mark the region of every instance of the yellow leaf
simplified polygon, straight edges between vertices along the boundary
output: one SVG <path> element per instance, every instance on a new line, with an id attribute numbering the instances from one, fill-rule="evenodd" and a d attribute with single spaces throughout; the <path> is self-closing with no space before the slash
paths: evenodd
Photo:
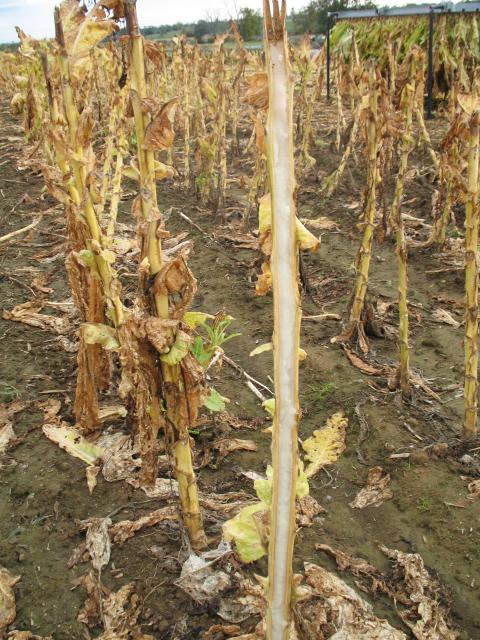
<path id="1" fill-rule="evenodd" d="M 250 357 L 260 354 L 264 352 L 271 351 L 273 350 L 273 346 L 272 342 L 267 342 L 269 343 L 265 343 L 258 346 L 249 353 Z"/>
<path id="2" fill-rule="evenodd" d="M 298 218 L 296 220 L 296 237 L 298 242 L 301 249 L 315 251 L 319 248 L 320 244 L 320 239 L 315 236 L 302 224 Z"/>
<path id="3" fill-rule="evenodd" d="M 115 350 L 119 348 L 119 343 L 116 336 L 116 332 L 114 328 L 100 323 L 83 323 L 81 326 L 86 344 L 98 344 L 107 350 Z"/>
<path id="4" fill-rule="evenodd" d="M 325 466 L 334 462 L 338 459 L 345 449 L 345 442 L 346 428 L 349 423 L 342 410 L 329 417 L 325 426 L 319 430 L 315 430 L 312 436 L 303 442 L 302 446 L 306 454 L 305 458 L 310 463 L 306 469 L 306 477 L 312 477 Z"/>
<path id="5" fill-rule="evenodd" d="M 263 534 L 261 530 L 261 522 L 260 517 L 264 511 L 268 510 L 267 504 L 259 502 L 243 508 L 235 517 L 225 522 L 222 528 L 225 540 L 229 541 L 234 541 L 238 555 L 243 562 L 249 563 L 259 559 L 264 556 L 267 552 Z"/>

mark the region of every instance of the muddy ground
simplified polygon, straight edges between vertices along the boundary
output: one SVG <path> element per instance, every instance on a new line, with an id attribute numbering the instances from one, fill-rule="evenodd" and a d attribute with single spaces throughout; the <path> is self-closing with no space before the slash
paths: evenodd
<path id="1" fill-rule="evenodd" d="M 298 534 L 295 556 L 297 570 L 307 560 L 333 569 L 333 562 L 314 547 L 322 542 L 369 560 L 381 568 L 388 566 L 378 544 L 407 551 L 418 551 L 449 590 L 453 617 L 463 640 L 480 638 L 479 605 L 479 532 L 480 500 L 468 500 L 467 481 L 459 476 L 475 477 L 474 466 L 460 461 L 461 454 L 477 455 L 472 445 L 444 458 L 434 455 L 430 446 L 439 441 L 457 445 L 462 416 L 463 329 L 432 321 L 432 311 L 441 306 L 462 323 L 463 275 L 449 257 L 429 249 L 410 252 L 411 364 L 439 392 L 441 403 L 416 392 L 412 403 L 402 403 L 397 393 L 388 392 L 385 379 L 365 376 L 350 364 L 341 349 L 329 341 L 341 329 L 338 320 L 303 321 L 302 345 L 310 355 L 301 366 L 302 438 L 306 438 L 334 412 L 342 408 L 349 418 L 345 452 L 337 464 L 313 479 L 310 492 L 328 511 Z M 75 521 L 114 513 L 113 520 L 137 517 L 161 506 L 158 500 L 147 500 L 144 493 L 120 482 L 107 484 L 101 477 L 93 495 L 88 495 L 83 464 L 59 449 L 41 433 L 41 411 L 28 407 L 14 419 L 19 440 L 1 464 L 0 489 L 0 564 L 22 577 L 16 588 L 17 616 L 14 627 L 63 640 L 91 637 L 75 619 L 86 593 L 74 583 L 86 570 L 86 565 L 66 568 L 72 549 L 84 539 Z M 174 232 L 186 231 L 196 246 L 190 264 L 199 284 L 194 307 L 213 314 L 223 308 L 236 319 L 231 328 L 242 335 L 227 344 L 227 355 L 266 385 L 272 370 L 271 354 L 248 358 L 254 346 L 270 340 L 272 327 L 272 297 L 258 298 L 254 290 L 255 250 L 243 249 L 212 235 L 231 230 L 241 208 L 236 178 L 245 169 L 241 158 L 233 164 L 227 205 L 230 227 L 222 230 L 220 217 L 198 207 L 196 200 L 173 183 L 159 185 L 159 201 L 163 209 L 173 208 L 167 227 Z M 63 263 L 64 226 L 60 209 L 48 196 L 41 198 L 42 178 L 16 166 L 24 151 L 20 126 L 11 119 L 4 102 L 0 114 L 0 236 L 28 224 L 36 212 L 44 211 L 41 223 L 30 234 L 0 248 L 0 295 L 2 312 L 39 294 L 32 285 L 33 269 L 48 274 L 48 302 L 63 302 L 69 298 Z M 122 546 L 115 546 L 102 580 L 113 590 L 133 580 L 144 602 L 145 631 L 160 639 L 194 639 L 219 620 L 212 609 L 198 607 L 174 584 L 185 556 L 177 523 L 169 523 L 141 532 Z M 308 290 L 302 298 L 304 316 L 345 312 L 354 282 L 353 262 L 359 241 L 357 226 L 365 177 L 362 167 L 353 160 L 336 194 L 328 199 L 319 194 L 316 172 L 326 173 L 337 165 L 340 156 L 325 144 L 316 148 L 317 171 L 300 186 L 299 218 L 325 216 L 337 222 L 339 230 L 323 232 L 319 253 L 303 256 Z M 0 318 L 0 402 L 8 403 L 17 398 L 32 403 L 53 397 L 62 399 L 64 417 L 69 418 L 75 384 L 76 354 L 65 352 L 54 334 Z M 200 490 L 220 493 L 241 488 L 253 493 L 251 482 L 240 474 L 243 469 L 263 473 L 269 460 L 269 436 L 263 432 L 264 411 L 239 373 L 225 363 L 220 374 L 214 373 L 213 385 L 230 400 L 229 411 L 247 420 L 260 417 L 256 428 L 237 431 L 234 436 L 256 440 L 258 452 L 234 453 L 215 468 L 199 470 Z M 393 243 L 388 239 L 375 247 L 371 268 L 371 299 L 395 302 L 396 275 Z M 394 498 L 380 507 L 355 510 L 348 506 L 366 479 L 368 469 L 379 465 L 391 474 Z M 427 178 L 414 180 L 407 189 L 405 212 L 429 220 L 431 189 Z M 387 364 L 396 360 L 396 339 L 371 338 L 371 358 Z M 371 600 L 376 612 L 407 632 L 390 602 L 379 598 Z M 212 435 L 208 419 L 196 437 L 200 450 Z M 121 222 L 129 223 L 130 200 L 123 200 Z M 68 305 L 47 306 L 43 312 L 61 315 Z M 437 143 L 444 124 L 437 120 L 430 129 Z M 218 534 L 220 523 L 211 520 L 206 523 L 210 536 Z M 205 231 L 204 235 L 177 214 L 182 211 Z M 263 560 L 253 566 L 255 573 L 265 574 L 266 564 Z M 426 159 L 418 150 L 413 163 L 422 166 Z M 393 453 L 410 453 L 410 459 L 388 457 Z M 363 429 L 354 408 L 359 407 L 364 418 Z M 388 319 L 396 326 L 396 306 Z M 324 116 L 323 131 L 327 130 L 328 113 Z M 33 201 L 21 201 L 26 192 Z M 243 630 L 255 627 L 254 619 Z"/>

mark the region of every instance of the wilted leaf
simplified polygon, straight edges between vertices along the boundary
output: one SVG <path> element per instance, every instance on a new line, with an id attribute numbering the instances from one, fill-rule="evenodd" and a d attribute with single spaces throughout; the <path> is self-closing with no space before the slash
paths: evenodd
<path id="1" fill-rule="evenodd" d="M 310 463 L 306 469 L 306 473 L 307 477 L 312 477 L 325 466 L 334 462 L 338 459 L 345 449 L 345 442 L 346 428 L 348 424 L 348 420 L 341 410 L 329 417 L 326 424 L 322 429 L 314 431 L 313 435 L 301 444 L 306 454 L 305 459 Z"/>
<path id="2" fill-rule="evenodd" d="M 457 99 L 459 104 L 462 109 L 466 114 L 471 115 L 476 111 L 480 111 L 480 97 L 474 93 L 457 93 Z"/>
<path id="3" fill-rule="evenodd" d="M 159 151 L 170 148 L 173 144 L 174 138 L 173 124 L 175 112 L 178 100 L 175 98 L 163 105 L 159 112 L 146 128 L 143 144 L 143 148 L 148 150 Z"/>
<path id="4" fill-rule="evenodd" d="M 271 342 L 267 342 L 269 343 L 265 343 L 258 346 L 249 353 L 250 357 L 266 352 L 274 350 L 273 349 L 273 343 Z"/>
<path id="5" fill-rule="evenodd" d="M 103 449 L 88 441 L 80 434 L 78 430 L 73 427 L 68 426 L 57 426 L 45 424 L 42 429 L 44 434 L 51 440 L 57 444 L 71 455 L 80 459 L 89 465 L 93 465 L 98 460 L 102 457 L 104 453 Z"/>
<path id="6" fill-rule="evenodd" d="M 111 351 L 119 349 L 119 343 L 116 334 L 116 330 L 112 327 L 99 323 L 83 323 L 84 337 L 86 344 L 99 344 L 105 349 Z"/>
<path id="7" fill-rule="evenodd" d="M 170 365 L 176 365 L 186 356 L 189 351 L 191 343 L 191 336 L 182 330 L 178 330 L 175 336 L 175 341 L 168 352 L 160 355 L 160 359 L 164 362 Z"/>
<path id="8" fill-rule="evenodd" d="M 108 19 L 103 8 L 99 5 L 95 4 L 90 11 L 86 14 L 83 6 L 76 0 L 64 0 L 60 5 L 60 12 L 67 53 L 72 60 L 71 70 L 77 75 L 83 67 L 79 64 L 86 59 L 93 47 L 115 31 L 118 27 L 113 19 Z"/>
<path id="9" fill-rule="evenodd" d="M 232 452 L 240 450 L 249 451 L 257 451 L 257 445 L 251 440 L 245 440 L 237 438 L 224 438 L 216 440 L 213 444 L 213 447 L 218 451 L 221 458 L 228 456 Z"/>
<path id="10" fill-rule="evenodd" d="M 355 508 L 362 509 L 369 506 L 373 506 L 378 507 L 384 502 L 393 498 L 393 493 L 390 487 L 390 476 L 387 472 L 386 475 L 381 467 L 374 467 L 368 471 L 367 485 L 359 491 L 356 497 L 348 506 Z"/>
<path id="11" fill-rule="evenodd" d="M 205 396 L 203 404 L 209 411 L 214 413 L 221 412 L 225 410 L 225 400 L 223 396 L 216 390 L 210 386 L 209 393 Z"/>
<path id="12" fill-rule="evenodd" d="M 222 528 L 224 539 L 235 542 L 236 549 L 239 556 L 243 562 L 248 563 L 255 561 L 262 557 L 266 554 L 265 538 L 264 533 L 261 529 L 260 521 L 259 517 L 263 514 L 268 513 L 268 507 L 264 502 L 259 502 L 243 508 L 235 517 L 229 520 L 224 523 Z"/>
<path id="13" fill-rule="evenodd" d="M 269 101 L 268 88 L 268 77 L 266 72 L 259 72 L 246 77 L 247 87 L 245 94 L 245 99 L 247 103 L 259 109 L 264 110 L 268 108 Z"/>

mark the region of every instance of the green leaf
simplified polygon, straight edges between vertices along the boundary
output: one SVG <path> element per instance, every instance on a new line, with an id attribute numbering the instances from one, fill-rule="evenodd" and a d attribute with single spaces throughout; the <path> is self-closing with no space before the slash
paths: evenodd
<path id="1" fill-rule="evenodd" d="M 191 342 L 191 337 L 183 331 L 179 330 L 175 337 L 175 341 L 168 353 L 160 355 L 160 360 L 171 366 L 178 364 L 187 354 L 190 348 Z"/>
<path id="2" fill-rule="evenodd" d="M 254 481 L 254 488 L 259 499 L 263 502 L 268 506 L 272 505 L 271 504 L 272 496 L 272 488 L 273 468 L 268 464 L 266 472 L 267 477 L 264 479 L 259 479 Z"/>
<path id="3" fill-rule="evenodd" d="M 205 398 L 204 402 L 204 406 L 211 412 L 221 412 L 225 410 L 225 399 L 214 388 L 210 388 L 210 392 Z"/>
<path id="4" fill-rule="evenodd" d="M 184 314 L 183 320 L 191 329 L 195 329 L 199 325 L 204 325 L 208 319 L 212 319 L 215 317 L 212 315 L 207 313 L 195 311 L 189 311 Z"/>
<path id="5" fill-rule="evenodd" d="M 267 400 L 262 403 L 262 407 L 273 417 L 274 417 L 275 409 L 275 400 L 276 399 L 272 398 Z"/>
<path id="6" fill-rule="evenodd" d="M 243 562 L 248 563 L 255 561 L 266 555 L 267 551 L 262 539 L 262 536 L 259 530 L 258 522 L 253 516 L 267 509 L 267 504 L 260 502 L 245 507 L 233 518 L 225 522 L 222 527 L 223 533 L 225 539 L 234 541 L 238 555 Z"/>
<path id="7" fill-rule="evenodd" d="M 81 250 L 78 254 L 81 260 L 86 266 L 93 267 L 95 263 L 95 258 L 93 252 L 89 250 Z"/>

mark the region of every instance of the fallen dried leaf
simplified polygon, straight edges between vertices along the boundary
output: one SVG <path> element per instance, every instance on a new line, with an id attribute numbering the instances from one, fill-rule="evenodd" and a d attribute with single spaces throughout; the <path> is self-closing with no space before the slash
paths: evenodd
<path id="1" fill-rule="evenodd" d="M 449 312 L 441 308 L 437 308 L 432 312 L 431 319 L 436 322 L 446 324 L 454 327 L 455 328 L 459 328 L 460 324 Z"/>
<path id="2" fill-rule="evenodd" d="M 86 535 L 86 546 L 91 558 L 93 567 L 100 573 L 102 568 L 108 564 L 110 558 L 111 548 L 111 544 L 109 532 L 109 528 L 112 523 L 111 518 L 90 518 Z"/>
<path id="3" fill-rule="evenodd" d="M 393 493 L 390 487 L 390 474 L 384 472 L 381 467 L 375 467 L 368 470 L 367 485 L 359 491 L 355 499 L 348 505 L 351 507 L 361 509 L 371 506 L 378 507 L 384 502 L 393 498 Z"/>
<path id="4" fill-rule="evenodd" d="M 341 345 L 352 365 L 367 375 L 378 376 L 385 375 L 389 373 L 389 371 L 387 367 L 379 368 L 374 366 L 368 363 L 363 360 L 351 349 L 345 345 Z"/>
<path id="5" fill-rule="evenodd" d="M 228 456 L 232 452 L 240 450 L 251 451 L 257 451 L 257 445 L 251 440 L 247 440 L 235 438 L 224 438 L 216 440 L 213 444 L 213 447 L 218 451 L 221 458 Z"/>
<path id="6" fill-rule="evenodd" d="M 113 543 L 122 545 L 128 539 L 134 536 L 136 532 L 144 528 L 154 526 L 166 520 L 178 520 L 178 515 L 177 508 L 174 506 L 158 509 L 136 520 L 127 520 L 118 522 L 111 525 L 109 532 L 110 538 Z"/>
<path id="7" fill-rule="evenodd" d="M 67 317 L 62 317 L 51 316 L 39 313 L 43 307 L 43 303 L 36 301 L 32 301 L 17 305 L 10 310 L 3 310 L 3 317 L 4 319 L 22 323 L 45 330 L 51 330 L 59 334 L 64 334 L 69 332 L 71 328 L 70 322 Z"/>
<path id="8" fill-rule="evenodd" d="M 327 638 L 334 640 L 406 640 L 405 634 L 391 626 L 386 620 L 377 618 L 374 614 L 372 607 L 342 580 L 322 567 L 306 563 L 305 568 L 306 582 L 309 588 L 308 595 L 295 606 L 294 615 L 297 628 L 300 636 L 314 640 L 323 640 Z"/>
<path id="9" fill-rule="evenodd" d="M 6 628 L 15 620 L 16 614 L 16 610 L 15 595 L 13 589 L 15 585 L 22 577 L 13 575 L 6 569 L 0 566 L 0 631 Z"/>

